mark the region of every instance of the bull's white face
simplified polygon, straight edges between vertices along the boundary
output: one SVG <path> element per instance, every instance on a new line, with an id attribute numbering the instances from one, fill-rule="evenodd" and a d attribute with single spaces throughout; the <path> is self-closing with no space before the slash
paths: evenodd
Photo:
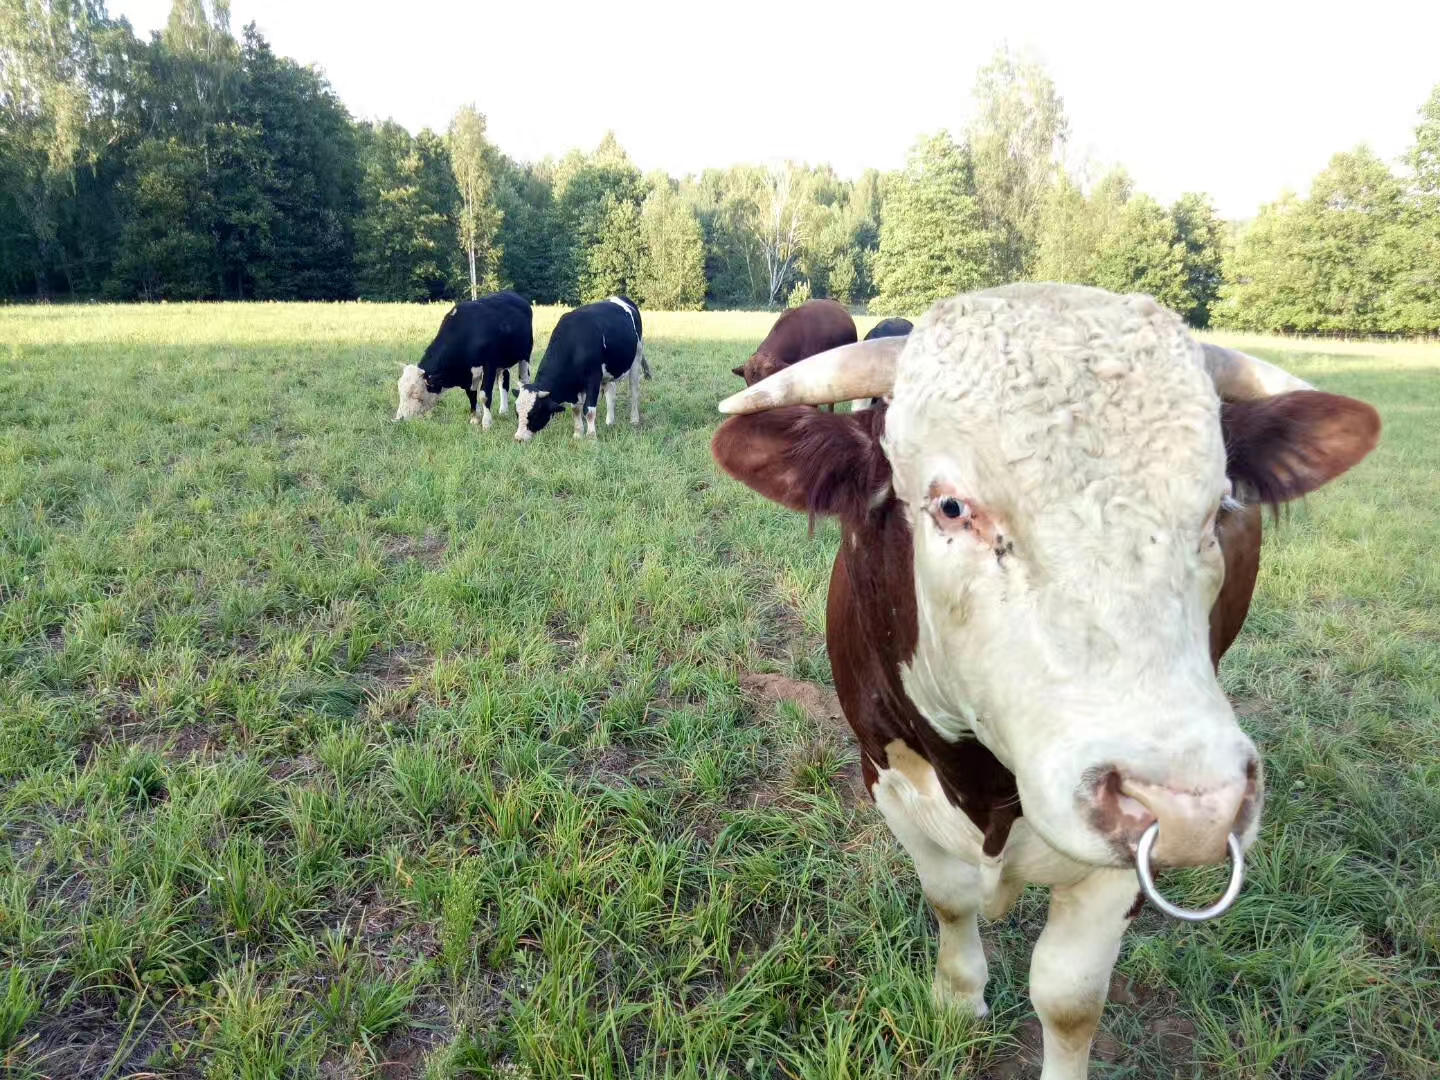
<path id="1" fill-rule="evenodd" d="M 1214 531 L 1217 508 L 1228 489 L 1217 396 L 1179 319 L 1145 299 L 1049 286 L 1016 286 L 937 305 L 915 329 L 901 359 L 884 441 L 897 496 L 908 509 L 913 531 L 919 635 L 917 652 L 904 674 L 906 690 L 933 726 L 952 740 L 974 733 L 1015 774 L 1026 819 L 1053 847 L 1085 863 L 1127 862 L 1122 825 L 1144 816 L 1147 807 L 1185 802 L 1174 824 L 1161 811 L 1160 849 L 1170 863 L 1219 859 L 1236 820 L 1248 844 L 1258 821 L 1259 781 L 1254 747 L 1240 729 L 1212 671 L 1207 617 L 1223 583 L 1224 563 Z"/>
<path id="2" fill-rule="evenodd" d="M 417 418 L 429 412 L 437 402 L 440 394 L 430 392 L 423 372 L 419 366 L 411 364 L 403 368 L 398 384 L 399 403 L 394 421 Z"/>

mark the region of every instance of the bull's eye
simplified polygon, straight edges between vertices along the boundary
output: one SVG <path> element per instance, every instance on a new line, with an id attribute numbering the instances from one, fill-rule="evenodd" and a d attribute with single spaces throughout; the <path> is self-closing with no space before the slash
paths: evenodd
<path id="1" fill-rule="evenodd" d="M 953 496 L 947 496 L 940 501 L 940 510 L 945 517 L 952 520 L 957 520 L 964 516 L 968 513 L 968 507 L 959 499 Z"/>

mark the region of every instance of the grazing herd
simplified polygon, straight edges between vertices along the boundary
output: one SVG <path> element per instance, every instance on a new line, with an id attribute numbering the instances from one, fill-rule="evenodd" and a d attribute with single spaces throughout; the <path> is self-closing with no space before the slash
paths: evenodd
<path id="1" fill-rule="evenodd" d="M 644 351 L 642 314 L 630 297 L 616 296 L 579 307 L 560 317 L 552 333 L 534 381 L 530 381 L 529 360 L 533 347 L 533 313 L 530 303 L 517 293 L 506 291 L 459 303 L 447 314 L 419 365 L 405 364 L 399 380 L 396 421 L 420 417 L 432 409 L 445 389 L 463 387 L 471 403 L 471 422 L 492 427 L 492 392 L 497 373 L 501 381 L 499 415 L 507 414 L 511 367 L 519 367 L 516 397 L 517 441 L 528 442 L 558 413 L 572 408 L 576 438 L 597 436 L 596 414 L 601 391 L 606 395 L 606 426 L 614 424 L 616 383 L 628 379 L 631 425 L 639 425 L 639 382 L 653 377 Z M 749 386 L 802 359 L 857 340 L 856 327 L 848 309 L 834 300 L 810 300 L 784 313 L 744 366 L 732 369 Z M 909 333 L 909 320 L 887 318 L 869 336 Z"/>
<path id="2" fill-rule="evenodd" d="M 1148 297 L 1051 284 L 1018 284 L 938 301 L 917 323 L 886 319 L 861 342 L 844 307 L 818 299 L 785 313 L 742 368 L 745 388 L 723 402 L 712 455 L 728 475 L 792 511 L 837 518 L 842 533 L 829 585 L 825 635 L 837 694 L 860 748 L 864 782 L 891 831 L 910 856 L 940 929 L 933 989 L 938 1001 L 984 1016 L 987 963 L 976 920 L 1002 916 L 1028 882 L 1051 887 L 1050 914 L 1032 955 L 1029 990 L 1043 1030 L 1043 1080 L 1082 1080 L 1124 931 L 1148 898 L 1177 918 L 1212 918 L 1227 902 L 1199 912 L 1173 907 L 1155 891 L 1152 868 L 1232 863 L 1232 899 L 1259 823 L 1265 788 L 1260 758 L 1217 681 L 1217 665 L 1244 625 L 1260 564 L 1262 511 L 1309 494 L 1357 464 L 1377 445 L 1381 421 L 1369 404 L 1317 390 L 1258 358 L 1194 341 L 1180 318 Z M 629 372 L 633 422 L 637 419 L 635 362 L 643 363 L 639 311 L 623 297 L 577 309 L 558 323 L 536 380 L 520 387 L 518 438 L 527 439 L 567 404 L 592 436 L 597 396 Z M 492 360 L 450 361 L 457 374 L 431 377 L 439 337 L 415 375 L 401 376 L 401 414 L 419 377 L 425 390 L 484 381 L 487 419 Z M 521 355 L 496 349 L 494 368 Z M 855 401 L 850 414 L 820 408 Z"/>

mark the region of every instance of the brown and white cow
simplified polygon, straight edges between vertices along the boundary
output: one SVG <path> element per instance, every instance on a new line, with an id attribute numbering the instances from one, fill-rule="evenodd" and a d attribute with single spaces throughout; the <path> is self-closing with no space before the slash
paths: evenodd
<path id="1" fill-rule="evenodd" d="M 733 368 L 732 372 L 743 379 L 750 386 L 802 359 L 857 340 L 858 334 L 852 317 L 843 304 L 829 299 L 813 299 L 785 312 L 778 318 L 765 338 L 744 365 Z"/>
<path id="2" fill-rule="evenodd" d="M 1243 625 L 1258 570 L 1262 507 L 1304 496 L 1358 463 L 1377 444 L 1380 423 L 1370 405 L 1313 389 L 1261 360 L 1193 341 L 1179 318 L 1150 299 L 1070 286 L 1027 283 L 936 303 L 908 337 L 866 341 L 811 357 L 727 399 L 712 451 L 724 470 L 762 494 L 797 511 L 838 517 L 843 531 L 827 598 L 827 645 L 840 702 L 860 744 L 865 783 L 891 830 L 910 854 L 939 926 L 936 997 L 984 1014 L 987 970 L 976 918 L 1001 916 L 1028 881 L 1051 886 L 1050 914 L 1032 957 L 1030 993 L 1044 1032 L 1043 1080 L 1082 1079 L 1123 932 L 1138 910 L 1136 848 L 1146 832 L 1158 866 L 1215 864 L 1247 847 L 1257 834 L 1263 788 L 1260 759 L 1217 682 L 1216 665 Z M 823 413 L 816 404 L 890 395 L 892 403 L 856 413 Z"/>

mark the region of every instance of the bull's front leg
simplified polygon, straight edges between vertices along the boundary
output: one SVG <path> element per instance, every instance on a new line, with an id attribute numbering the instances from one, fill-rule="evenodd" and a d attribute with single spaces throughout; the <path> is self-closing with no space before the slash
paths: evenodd
<path id="1" fill-rule="evenodd" d="M 1030 995 L 1042 1026 L 1044 1055 L 1041 1080 L 1086 1080 L 1090 1050 L 1107 997 L 1110 976 L 1139 893 L 1133 870 L 1099 869 L 1073 886 L 1052 888 L 1048 919 L 1034 949 L 1030 977 Z"/>
<path id="2" fill-rule="evenodd" d="M 465 388 L 465 392 L 469 401 L 471 414 L 470 421 L 471 424 L 479 423 L 477 396 L 476 390 L 473 386 Z"/>
<path id="3" fill-rule="evenodd" d="M 913 861 L 924 894 L 939 923 L 938 953 L 932 989 L 936 1003 L 984 1017 L 989 1011 L 983 994 L 988 978 L 988 966 L 978 930 L 978 915 L 983 898 L 980 868 L 936 841 L 925 823 L 959 813 L 941 802 L 939 814 L 927 814 L 924 809 L 931 799 L 915 798 L 916 790 L 909 777 L 895 769 L 882 769 L 873 790 L 875 801 L 890 828 Z"/>
<path id="4" fill-rule="evenodd" d="M 606 426 L 613 426 L 615 417 L 616 384 L 614 380 L 604 383 L 604 391 L 606 402 Z"/>

